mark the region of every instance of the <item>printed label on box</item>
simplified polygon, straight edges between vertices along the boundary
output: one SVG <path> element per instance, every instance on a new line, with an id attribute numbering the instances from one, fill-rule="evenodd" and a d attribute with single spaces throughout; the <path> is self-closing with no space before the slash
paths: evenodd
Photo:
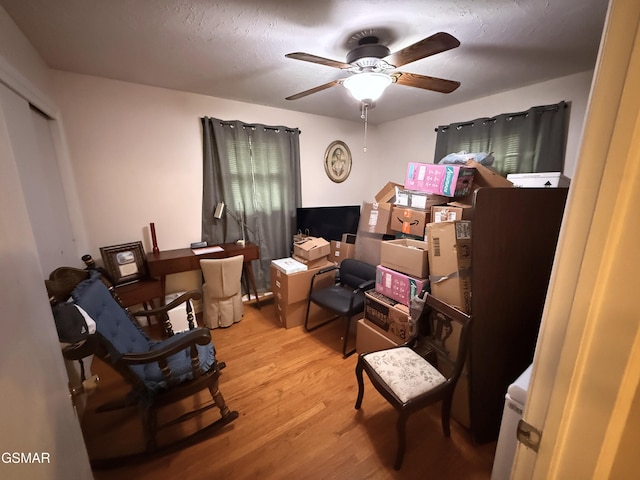
<path id="1" fill-rule="evenodd" d="M 377 225 L 378 217 L 378 211 L 376 210 L 372 210 L 369 217 L 368 225 L 371 227 L 375 227 L 376 223 Z"/>
<path id="2" fill-rule="evenodd" d="M 440 211 L 436 211 L 433 220 L 436 223 L 456 220 L 457 219 L 457 213 L 453 211 L 445 210 L 438 210 Z"/>
<path id="3" fill-rule="evenodd" d="M 471 222 L 456 222 L 455 226 L 456 236 L 457 239 L 471 239 Z"/>

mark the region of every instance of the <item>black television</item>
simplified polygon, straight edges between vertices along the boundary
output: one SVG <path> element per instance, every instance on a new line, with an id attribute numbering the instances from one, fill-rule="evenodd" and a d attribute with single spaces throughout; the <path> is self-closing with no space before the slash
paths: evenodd
<path id="1" fill-rule="evenodd" d="M 351 205 L 349 206 L 309 207 L 301 208 L 297 208 L 296 217 L 296 231 L 302 232 L 315 237 L 321 237 L 328 241 L 334 240 L 340 241 L 344 233 L 356 234 L 358 226 L 360 214 L 360 205 Z"/>

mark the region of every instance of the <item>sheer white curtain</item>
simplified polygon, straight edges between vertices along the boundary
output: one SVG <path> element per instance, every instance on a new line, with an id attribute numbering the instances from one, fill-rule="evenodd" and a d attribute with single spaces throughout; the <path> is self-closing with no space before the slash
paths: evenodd
<path id="1" fill-rule="evenodd" d="M 260 261 L 253 264 L 258 291 L 269 290 L 269 267 L 271 260 L 289 256 L 295 225 L 296 208 L 301 206 L 301 196 L 299 130 L 295 128 L 244 123 L 239 121 L 225 121 L 204 116 L 201 120 L 203 131 L 203 192 L 202 215 L 202 240 L 212 244 L 234 242 L 243 237 L 239 223 L 230 215 L 225 215 L 220 219 L 215 219 L 213 213 L 218 202 L 224 202 L 233 215 L 246 217 L 246 239 L 260 246 Z"/>

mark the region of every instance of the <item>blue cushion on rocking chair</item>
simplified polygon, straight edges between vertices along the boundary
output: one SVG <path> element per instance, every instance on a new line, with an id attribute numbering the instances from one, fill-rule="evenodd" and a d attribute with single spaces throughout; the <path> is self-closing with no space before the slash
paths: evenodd
<path id="1" fill-rule="evenodd" d="M 112 352 L 113 360 L 117 361 L 118 355 L 147 352 L 160 348 L 168 343 L 177 342 L 182 334 L 178 334 L 161 341 L 154 341 L 150 339 L 113 297 L 97 272 L 92 272 L 90 278 L 78 284 L 72 293 L 73 300 L 93 318 L 97 326 L 97 332 L 110 342 L 116 352 Z M 144 364 L 130 366 L 131 370 L 143 381 L 147 388 L 153 392 L 164 390 L 168 386 L 157 363 L 153 362 Z M 167 358 L 168 366 L 172 370 L 174 380 L 179 383 L 193 378 L 189 347 Z M 215 359 L 214 346 L 210 343 L 206 345 L 197 345 L 201 370 L 207 372 L 214 363 Z"/>

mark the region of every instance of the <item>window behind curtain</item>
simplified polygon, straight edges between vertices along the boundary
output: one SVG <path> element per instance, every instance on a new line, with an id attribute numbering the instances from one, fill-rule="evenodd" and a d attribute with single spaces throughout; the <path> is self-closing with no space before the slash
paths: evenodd
<path id="1" fill-rule="evenodd" d="M 299 130 L 281 126 L 252 125 L 236 121 L 230 122 L 206 117 L 202 119 L 203 131 L 203 180 L 202 239 L 210 244 L 233 242 L 242 237 L 240 226 L 228 213 L 219 220 L 213 219 L 213 212 L 217 203 L 223 201 L 227 207 L 227 211 L 237 216 L 245 215 L 247 224 L 247 240 L 258 244 L 260 248 L 260 264 L 254 271 L 259 292 L 268 289 L 270 260 L 289 256 L 291 241 L 295 227 L 295 211 L 301 204 L 301 190 L 299 158 Z"/>
<path id="2" fill-rule="evenodd" d="M 492 153 L 495 160 L 491 166 L 501 174 L 505 176 L 510 173 L 519 173 L 563 171 L 568 123 L 568 110 L 565 101 L 557 104 L 533 107 L 525 112 L 502 114 L 492 118 L 481 118 L 471 121 L 461 122 L 438 127 L 434 162 L 439 163 L 442 158 L 449 154 L 464 151 L 471 153 Z"/>

